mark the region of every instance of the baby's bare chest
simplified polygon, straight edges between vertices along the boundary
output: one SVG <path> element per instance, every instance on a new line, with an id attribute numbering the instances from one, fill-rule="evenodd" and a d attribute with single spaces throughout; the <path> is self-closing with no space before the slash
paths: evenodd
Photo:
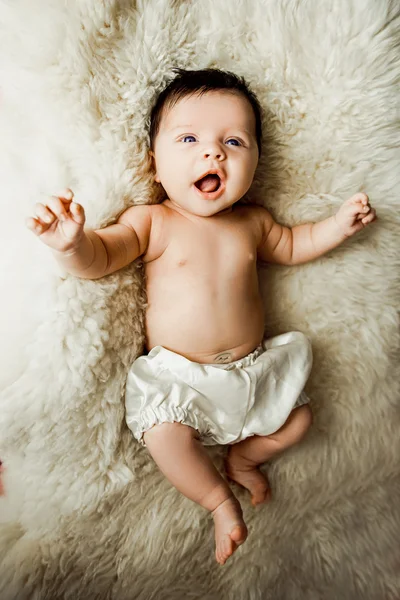
<path id="1" fill-rule="evenodd" d="M 198 228 L 190 223 L 178 223 L 176 227 L 171 226 L 169 234 L 169 241 L 164 255 L 160 258 L 169 271 L 179 272 L 183 274 L 202 274 L 212 279 L 216 276 L 222 280 L 228 278 L 239 277 L 254 269 L 257 257 L 257 244 L 248 227 L 233 223 L 222 224 L 214 223 L 207 223 Z"/>

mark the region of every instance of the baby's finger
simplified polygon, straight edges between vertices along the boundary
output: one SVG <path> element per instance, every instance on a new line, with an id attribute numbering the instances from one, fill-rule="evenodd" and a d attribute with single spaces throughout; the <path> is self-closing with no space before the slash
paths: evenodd
<path id="1" fill-rule="evenodd" d="M 85 215 L 83 207 L 79 204 L 75 202 L 72 202 L 70 206 L 70 211 L 73 217 L 74 221 L 80 224 L 84 223 L 85 221 Z"/>
<path id="2" fill-rule="evenodd" d="M 25 223 L 28 229 L 29 229 L 34 233 L 39 236 L 43 233 L 46 226 L 44 226 L 36 219 L 32 217 L 30 217 L 25 220 Z"/>
<path id="3" fill-rule="evenodd" d="M 370 213 L 362 219 L 362 223 L 365 225 L 372 222 L 372 221 L 376 220 L 376 211 L 373 209 L 371 209 Z"/>
<path id="4" fill-rule="evenodd" d="M 357 217 L 357 220 L 361 220 L 365 218 L 369 213 L 371 211 L 371 207 L 367 204 L 367 205 L 359 207 L 359 213 Z"/>
<path id="5" fill-rule="evenodd" d="M 69 202 L 73 200 L 74 195 L 73 191 L 69 188 L 65 188 L 57 194 L 56 193 L 56 197 L 60 198 L 61 200 L 65 200 Z"/>
<path id="6" fill-rule="evenodd" d="M 363 218 L 367 214 L 369 209 L 367 209 L 359 202 L 355 202 L 357 203 L 349 203 L 346 207 L 347 214 L 354 218 L 359 219 L 361 214 L 361 218 Z"/>
<path id="7" fill-rule="evenodd" d="M 49 207 L 56 217 L 63 221 L 67 219 L 67 214 L 66 210 L 69 206 L 65 206 L 61 198 L 53 196 L 48 197 L 47 206 Z M 65 202 L 69 205 L 70 201 L 69 200 Z"/>
<path id="8" fill-rule="evenodd" d="M 48 207 L 40 203 L 36 203 L 34 208 L 34 212 L 38 220 L 38 221 L 42 221 L 45 223 L 49 224 L 53 223 L 56 217 L 55 216 Z"/>
<path id="9" fill-rule="evenodd" d="M 348 201 L 351 204 L 355 204 L 360 203 L 363 205 L 367 204 L 369 200 L 368 196 L 364 193 L 360 192 L 352 196 Z"/>

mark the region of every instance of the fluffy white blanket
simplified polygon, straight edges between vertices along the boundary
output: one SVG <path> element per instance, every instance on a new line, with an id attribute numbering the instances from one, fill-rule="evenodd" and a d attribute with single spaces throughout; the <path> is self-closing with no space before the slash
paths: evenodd
<path id="1" fill-rule="evenodd" d="M 399 3 L 389 0 L 191 0 L 87 0 L 64 2 L 45 0 L 0 0 L 0 23 L 1 339 L 0 457 L 4 460 L 6 497 L 0 501 L 0 595 L 3 600 L 78 598 L 88 600 L 264 599 L 387 600 L 399 597 L 400 486 L 399 481 L 399 215 Z M 140 264 L 97 282 L 60 276 L 48 250 L 24 227 L 24 220 L 43 197 L 69 185 L 86 209 L 90 228 L 109 224 L 127 205 L 150 201 L 153 191 L 146 155 L 149 108 L 171 75 L 172 66 L 192 68 L 219 66 L 245 76 L 265 107 L 265 151 L 250 195 L 287 225 L 328 217 L 353 192 L 365 190 L 378 212 L 378 222 L 320 260 L 295 268 L 271 267 L 260 271 L 269 334 L 298 329 L 312 337 L 315 363 L 307 389 L 315 415 L 314 428 L 304 441 L 266 467 L 275 492 L 273 502 L 254 511 L 245 492 L 236 488 L 249 528 L 249 539 L 223 568 L 214 561 L 212 520 L 204 510 L 183 497 L 165 480 L 147 452 L 135 442 L 124 422 L 123 393 L 127 367 L 142 350 L 144 297 Z M 225 448 L 208 449 L 221 470 Z"/>

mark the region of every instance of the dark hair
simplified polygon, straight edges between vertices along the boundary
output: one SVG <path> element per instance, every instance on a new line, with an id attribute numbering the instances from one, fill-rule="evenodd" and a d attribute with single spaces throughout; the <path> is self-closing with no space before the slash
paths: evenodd
<path id="1" fill-rule="evenodd" d="M 246 97 L 252 106 L 255 117 L 256 125 L 256 137 L 259 154 L 261 156 L 262 123 L 262 110 L 259 102 L 256 96 L 249 88 L 244 78 L 238 76 L 231 72 L 213 68 L 198 70 L 188 70 L 176 68 L 172 71 L 178 74 L 159 95 L 152 109 L 150 117 L 150 147 L 153 151 L 156 136 L 159 130 L 163 108 L 166 104 L 170 108 L 183 98 L 195 94 L 201 95 L 211 91 L 227 90 L 238 93 Z"/>

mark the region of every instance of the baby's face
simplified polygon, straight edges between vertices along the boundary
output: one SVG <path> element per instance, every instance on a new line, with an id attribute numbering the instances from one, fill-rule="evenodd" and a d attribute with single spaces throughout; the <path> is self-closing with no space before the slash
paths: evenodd
<path id="1" fill-rule="evenodd" d="M 251 185 L 258 161 L 258 151 L 255 128 L 255 117 L 249 101 L 241 95 L 220 91 L 213 91 L 200 96 L 196 95 L 185 97 L 162 115 L 159 131 L 155 140 L 153 157 L 156 171 L 155 180 L 161 183 L 171 203 L 190 213 L 205 217 L 213 215 L 228 208 L 243 197 Z M 211 169 L 219 172 L 199 182 Z"/>

